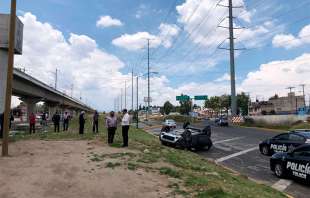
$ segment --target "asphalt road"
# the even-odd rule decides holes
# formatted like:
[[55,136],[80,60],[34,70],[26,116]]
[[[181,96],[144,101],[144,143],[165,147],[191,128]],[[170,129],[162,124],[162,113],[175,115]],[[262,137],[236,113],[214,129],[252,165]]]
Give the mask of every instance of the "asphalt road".
[[[208,151],[201,151],[197,153],[202,156],[212,160],[251,178],[266,184],[272,186],[293,196],[296,198],[302,198],[309,197],[310,191],[310,187],[300,183],[290,180],[279,179],[270,171],[269,162],[270,157],[260,154],[258,147],[259,142],[267,138],[277,135],[279,132],[265,130],[252,128],[232,127],[222,127],[212,126],[212,136],[211,136],[214,146]],[[160,127],[156,127],[154,128],[148,130],[157,136],[160,132]],[[195,124],[196,127],[202,127],[207,123],[201,123],[199,124]],[[181,124],[177,126],[181,128]]]

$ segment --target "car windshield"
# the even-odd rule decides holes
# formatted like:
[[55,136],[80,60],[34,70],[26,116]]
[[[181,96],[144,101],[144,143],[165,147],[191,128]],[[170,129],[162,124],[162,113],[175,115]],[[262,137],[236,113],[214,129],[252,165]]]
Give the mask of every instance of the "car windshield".
[[175,121],[173,120],[166,120],[166,123],[175,123]]
[[310,139],[310,133],[308,132],[298,132],[298,134],[300,134],[308,139]]

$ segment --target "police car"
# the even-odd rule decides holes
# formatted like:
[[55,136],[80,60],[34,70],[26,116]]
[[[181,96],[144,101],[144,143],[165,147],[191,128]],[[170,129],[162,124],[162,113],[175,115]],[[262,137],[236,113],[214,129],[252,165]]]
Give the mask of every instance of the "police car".
[[288,133],[283,133],[276,136],[272,138],[262,141],[259,145],[260,152],[265,155],[271,155],[278,152],[286,152],[290,151],[299,146],[305,143],[310,143],[310,133],[308,132],[290,132]]
[[305,144],[303,145],[298,147],[289,152],[279,153],[274,154],[271,158],[270,161],[270,169],[274,172],[276,176],[281,178],[286,177],[291,177],[300,179],[308,183],[310,182],[310,146],[309,144]]

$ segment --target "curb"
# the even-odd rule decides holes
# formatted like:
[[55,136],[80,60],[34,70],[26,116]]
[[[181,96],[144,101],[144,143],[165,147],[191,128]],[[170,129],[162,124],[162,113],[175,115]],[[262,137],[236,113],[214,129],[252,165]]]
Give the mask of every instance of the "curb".
[[262,130],[270,132],[283,132],[281,133],[286,132],[286,130],[274,129],[265,128],[257,127],[250,127],[237,125],[233,125],[233,126],[241,128],[256,129]]

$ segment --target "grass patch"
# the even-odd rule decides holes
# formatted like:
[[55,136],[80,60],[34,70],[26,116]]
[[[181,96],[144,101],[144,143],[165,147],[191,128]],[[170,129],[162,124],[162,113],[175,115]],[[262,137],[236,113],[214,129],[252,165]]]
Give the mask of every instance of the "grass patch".
[[130,162],[127,164],[127,167],[128,169],[133,171],[136,170],[137,170],[138,166],[138,164]]
[[181,178],[181,173],[178,171],[168,167],[161,167],[159,170],[161,175],[162,174],[167,175],[174,178]]
[[[261,185],[249,180],[245,177],[237,176],[229,171],[213,163],[206,160],[202,157],[192,152],[161,146],[157,138],[140,129],[136,129],[131,126],[129,133],[129,148],[140,152],[139,154],[127,153],[119,153],[102,155],[93,153],[89,155],[90,161],[98,162],[108,158],[124,158],[129,161],[126,166],[130,170],[135,170],[139,167],[144,168],[147,172],[148,166],[151,167],[153,162],[166,162],[176,167],[176,170],[167,167],[155,168],[161,173],[180,180],[181,183],[173,187],[175,192],[184,196],[201,198],[199,197],[226,197],[277,198],[287,197],[282,193],[277,191],[266,185]],[[32,135],[17,135],[10,138],[13,141],[28,139],[58,140],[92,140],[94,139],[107,142],[107,133],[106,128],[101,124],[104,123],[102,116],[100,117],[99,134],[92,134],[91,118],[87,119],[84,135],[79,135],[77,120],[72,121],[68,132],[54,133],[51,127],[47,133],[39,133]],[[118,126],[115,137],[115,143],[111,146],[119,148],[122,144],[121,130]],[[106,162],[105,167],[114,169],[122,164],[118,162]],[[187,187],[181,190],[180,185]],[[132,160],[134,157],[134,163]],[[301,127],[306,128],[306,126]]]
[[115,168],[120,166],[122,165],[118,162],[112,163],[114,162],[110,162],[106,163],[105,167],[108,168],[110,168],[115,169]]

